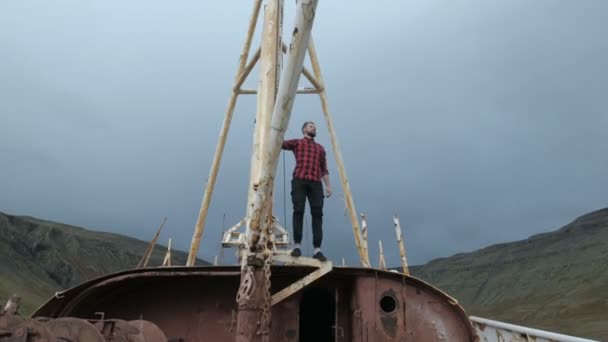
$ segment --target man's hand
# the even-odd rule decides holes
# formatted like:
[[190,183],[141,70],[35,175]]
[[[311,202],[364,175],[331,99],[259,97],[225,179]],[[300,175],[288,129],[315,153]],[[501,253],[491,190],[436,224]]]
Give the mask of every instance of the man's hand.
[[323,176],[323,180],[325,184],[326,196],[328,199],[333,193],[330,183],[329,176],[327,173]]

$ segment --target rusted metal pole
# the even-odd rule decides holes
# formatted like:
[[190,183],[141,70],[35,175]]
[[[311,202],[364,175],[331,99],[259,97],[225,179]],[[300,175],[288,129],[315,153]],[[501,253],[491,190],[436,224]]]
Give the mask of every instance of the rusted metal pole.
[[137,267],[138,268],[143,268],[147,267],[149,261],[159,236],[162,229],[167,220],[166,216],[161,223],[155,234],[153,238],[149,244],[140,262]]
[[249,219],[253,210],[253,204],[261,171],[261,158],[262,148],[266,143],[269,133],[280,73],[282,31],[283,11],[283,0],[271,0],[264,3],[264,20],[261,44],[261,54],[259,66],[259,85],[257,93],[258,97],[252,158],[251,160],[250,181],[248,196],[246,215],[247,219],[247,233],[249,230]]
[[[261,163],[261,168],[258,186],[253,203],[253,209],[251,213],[248,236],[248,247],[246,263],[243,268],[237,300],[238,307],[236,337],[237,342],[246,342],[268,341],[270,336],[271,305],[270,288],[270,259],[272,254],[267,248],[267,243],[270,238],[272,223],[271,206],[273,185],[284,135],[289,123],[291,112],[293,106],[314,19],[317,4],[317,0],[299,0],[296,5],[296,20],[289,52],[277,91],[276,100],[273,107],[270,132],[268,138],[262,146]],[[266,238],[265,244],[258,245],[263,232]]]
[[360,230],[357,214],[353,198],[345,168],[339,144],[332,117],[329,108],[328,99],[322,74],[315,47],[312,38],[309,43],[308,49],[311,63],[316,80],[323,90],[319,94],[326,123],[329,131],[333,149],[344,193],[344,197],[352,227],[356,246],[359,253],[361,264],[365,267],[370,267],[369,256],[365,254],[361,239]]
[[401,263],[403,271],[404,274],[409,275],[409,269],[406,256],[406,252],[403,239],[402,231],[400,223],[399,218],[395,215],[393,219],[394,221],[396,236],[399,247]]
[[317,3],[317,0],[302,0],[297,2],[297,11],[295,25],[287,58],[277,93],[277,99],[273,110],[271,130],[267,143],[263,146],[262,165],[259,185],[254,204],[250,225],[250,247],[255,248],[259,240],[262,224],[271,224],[264,216],[263,207],[272,200],[271,192],[285,131],[288,126],[295,98],[299,80],[302,73],[303,64],[307,46],[308,46]]
[[[228,104],[217,145],[214,157],[205,189],[201,206],[197,220],[190,248],[186,266],[192,266],[194,265],[204,230],[205,223],[219,168],[221,163],[221,159],[232,118],[238,95],[238,91],[233,88]],[[261,6],[262,0],[254,0],[253,13],[250,19],[247,35],[240,57],[239,64],[235,78],[235,83],[238,81],[244,69],[248,56],[259,13]]]
[[[265,296],[264,297],[265,287],[261,285],[264,284],[265,280],[264,272],[253,272],[248,275],[249,279],[248,284],[253,287],[247,295],[237,296],[238,312],[237,316],[236,337],[236,342],[265,342],[269,340],[267,335],[258,334],[261,323],[262,306],[263,308]],[[243,283],[243,278],[245,273],[241,273],[241,287]],[[239,290],[239,295],[246,293]]]
[[383,248],[381,240],[378,241],[379,247],[379,268],[383,270],[385,270],[387,269],[384,255]]
[[[263,149],[267,142],[278,83],[279,69],[279,61],[277,50],[277,40],[281,40],[281,30],[283,11],[283,0],[267,0],[264,5],[264,19],[261,43],[261,52],[256,119],[254,131],[254,144],[251,162],[250,179],[246,212],[246,241],[249,241],[251,216],[254,208],[255,196],[259,186],[259,180],[262,170]],[[269,337],[270,322],[262,322],[262,317],[269,318],[270,312],[264,313],[264,307],[269,308],[269,303],[264,303],[269,300],[270,294],[265,290],[269,288],[269,282],[263,268],[244,264],[241,279],[240,292],[247,287],[248,279],[255,279],[255,288],[249,298],[237,297],[238,310],[237,319],[237,332],[236,341],[257,341]],[[268,207],[266,216],[272,213],[272,207]],[[264,335],[257,334],[264,331]]]

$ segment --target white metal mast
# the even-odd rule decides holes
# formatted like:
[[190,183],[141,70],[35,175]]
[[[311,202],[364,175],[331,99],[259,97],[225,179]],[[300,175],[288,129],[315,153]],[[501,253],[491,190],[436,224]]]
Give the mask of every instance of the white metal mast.
[[[231,93],[204,193],[200,211],[197,219],[187,262],[187,266],[193,266],[196,259],[217,177],[225,144],[238,96],[248,94],[259,94],[254,133],[247,206],[245,218],[227,231],[223,238],[223,245],[228,246],[242,246],[247,242],[257,242],[262,220],[267,220],[273,232],[270,237],[275,245],[286,247],[288,243],[287,233],[272,216],[272,196],[277,158],[271,158],[280,152],[280,145],[276,145],[279,134],[273,132],[287,128],[288,117],[278,118],[282,107],[276,105],[280,102],[291,109],[296,94],[318,94],[332,144],[333,153],[336,159],[339,174],[361,264],[366,267],[370,266],[369,257],[362,238],[361,229],[356,210],[328,103],[328,99],[315,47],[312,38],[302,45],[303,50],[307,50],[312,68],[312,72],[303,66],[304,52],[296,59],[294,53],[294,43],[301,43],[306,34],[300,30],[293,38],[301,40],[292,42],[289,47],[282,42],[283,0],[267,0],[264,5],[264,20],[262,46],[255,51],[252,57],[248,60],[254,32],[262,6],[262,0],[255,0],[253,10]],[[291,63],[288,59],[282,73],[291,73],[289,78],[294,82],[286,82],[281,94],[277,95],[281,90],[278,82],[281,68],[281,52],[280,46],[290,57],[294,57]],[[243,89],[242,85],[258,62],[260,66],[260,77],[258,89]],[[300,73],[304,75],[314,88],[297,88]],[[298,8],[316,5],[316,1],[308,0],[298,0]],[[307,13],[303,11],[302,17],[314,18],[314,11]],[[237,231],[243,225],[248,227],[246,235]]]

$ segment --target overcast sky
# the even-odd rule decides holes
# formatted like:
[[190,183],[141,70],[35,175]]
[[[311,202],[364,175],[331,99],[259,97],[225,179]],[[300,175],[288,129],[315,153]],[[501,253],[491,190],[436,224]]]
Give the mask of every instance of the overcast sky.
[[[377,264],[377,239],[382,239],[389,264],[398,265],[398,253],[391,215],[400,214],[410,262],[414,264],[558,228],[581,214],[607,206],[608,162],[608,38],[608,0],[476,0],[356,1],[320,0],[313,32],[324,73],[334,119],[357,208],[368,215],[371,260]],[[163,216],[169,217],[162,236],[163,244],[171,236],[177,248],[188,249],[252,6],[250,1],[141,1],[33,1],[5,0],[0,2],[0,211],[33,216],[150,240]],[[252,95],[238,102],[199,256],[211,260],[218,253],[223,214],[229,227],[241,219],[245,212],[255,99]],[[326,146],[336,196],[326,201],[324,250],[330,258],[356,264],[357,256],[329,140],[317,97],[302,95],[296,101],[287,138],[299,137],[299,127],[305,119],[318,122],[318,141]],[[283,163],[277,176],[276,213],[284,222]],[[293,2],[286,0],[285,32],[290,32],[294,14]],[[294,163],[292,154],[286,154],[287,186]],[[312,253],[310,228],[306,229],[304,252]],[[290,228],[291,203],[287,196],[287,221]],[[254,88],[255,78],[246,83]]]

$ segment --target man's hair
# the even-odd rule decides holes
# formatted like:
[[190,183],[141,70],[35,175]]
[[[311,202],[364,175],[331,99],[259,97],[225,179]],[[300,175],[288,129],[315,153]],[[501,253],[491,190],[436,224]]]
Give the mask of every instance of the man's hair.
[[301,131],[304,132],[304,130],[307,125],[312,123],[313,124],[315,123],[311,121],[306,121],[302,126]]

